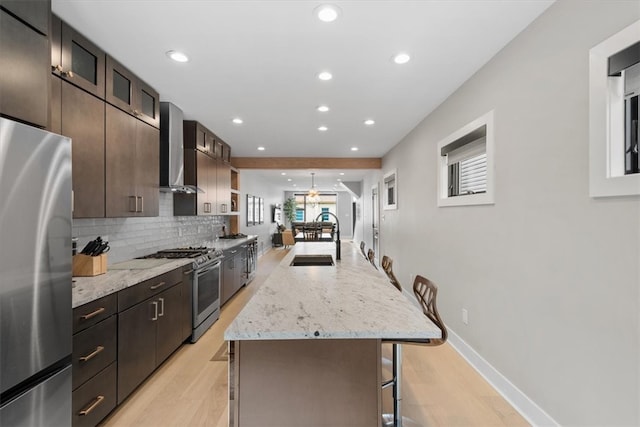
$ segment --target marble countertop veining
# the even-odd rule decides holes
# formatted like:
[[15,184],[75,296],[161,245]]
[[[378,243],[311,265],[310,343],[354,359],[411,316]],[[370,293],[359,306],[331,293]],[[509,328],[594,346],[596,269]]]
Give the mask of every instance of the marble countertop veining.
[[224,340],[334,339],[379,339],[438,338],[442,333],[422,312],[417,306],[390,284],[383,272],[375,270],[364,258],[353,243],[343,241],[341,247],[341,261],[336,261],[336,266],[293,267],[289,265],[296,254],[330,254],[335,258],[335,242],[298,242],[284,258],[226,330]]

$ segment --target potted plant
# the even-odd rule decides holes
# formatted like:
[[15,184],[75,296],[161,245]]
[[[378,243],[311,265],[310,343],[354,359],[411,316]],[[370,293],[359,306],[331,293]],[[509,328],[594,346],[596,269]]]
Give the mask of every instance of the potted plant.
[[285,201],[283,205],[283,209],[285,216],[286,219],[291,223],[295,220],[296,210],[296,201],[294,197],[290,197],[285,200]]

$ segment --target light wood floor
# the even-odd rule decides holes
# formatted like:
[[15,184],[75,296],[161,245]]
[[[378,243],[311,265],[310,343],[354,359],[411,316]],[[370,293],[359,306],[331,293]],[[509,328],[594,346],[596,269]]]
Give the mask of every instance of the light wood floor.
[[[277,248],[268,252],[259,259],[257,277],[224,306],[220,318],[203,336],[196,344],[185,344],[179,349],[117,409],[103,422],[101,426],[198,426],[227,427],[227,364],[222,353],[226,347],[223,337],[225,329],[286,253],[287,249]],[[527,422],[472,368],[448,345],[437,347],[403,346],[403,411],[405,427],[466,426],[529,426]],[[388,405],[389,397],[385,395],[385,409]]]

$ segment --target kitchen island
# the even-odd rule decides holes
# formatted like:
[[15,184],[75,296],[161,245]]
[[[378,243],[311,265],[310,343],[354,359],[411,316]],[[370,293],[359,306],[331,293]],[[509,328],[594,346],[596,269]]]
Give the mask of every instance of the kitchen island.
[[342,242],[342,259],[333,266],[290,266],[294,256],[304,254],[331,254],[335,258],[335,243],[298,242],[226,330],[225,339],[229,341],[229,425],[235,427],[266,426],[332,426],[357,426],[368,427],[380,424],[381,416],[381,340],[440,338],[440,330],[424,316],[419,307],[393,287],[383,273],[374,269],[351,242]]

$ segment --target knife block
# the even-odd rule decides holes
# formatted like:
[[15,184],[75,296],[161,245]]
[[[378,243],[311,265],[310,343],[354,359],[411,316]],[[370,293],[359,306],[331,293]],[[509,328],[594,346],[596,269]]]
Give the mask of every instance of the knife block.
[[100,275],[106,273],[107,269],[107,253],[96,256],[91,256],[79,254],[73,256],[72,265],[72,272],[73,276],[86,277],[90,277]]

